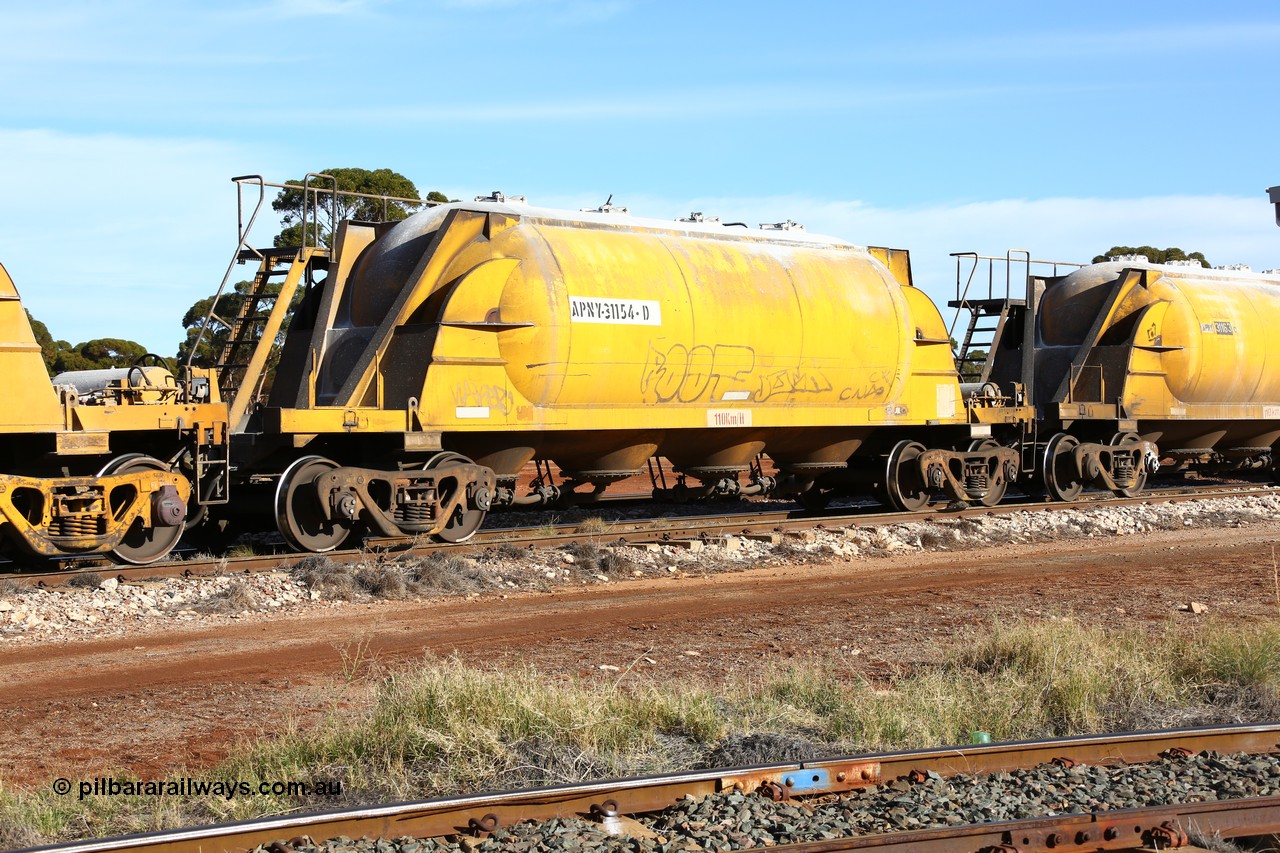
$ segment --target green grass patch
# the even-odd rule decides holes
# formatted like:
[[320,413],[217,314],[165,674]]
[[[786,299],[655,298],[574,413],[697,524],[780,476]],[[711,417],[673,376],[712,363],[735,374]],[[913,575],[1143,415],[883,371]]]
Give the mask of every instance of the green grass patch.
[[[1084,627],[1068,619],[998,626],[979,639],[958,643],[939,663],[908,667],[890,677],[867,678],[857,659],[844,655],[797,660],[709,683],[670,677],[678,668],[647,676],[634,670],[586,678],[552,677],[531,667],[484,670],[456,660],[433,660],[385,675],[355,652],[342,653],[343,681],[335,684],[335,709],[328,720],[304,730],[291,729],[247,748],[212,770],[193,775],[210,780],[342,782],[343,797],[306,800],[281,796],[195,797],[59,797],[49,790],[24,791],[0,784],[0,847],[357,804],[505,789],[674,770],[792,760],[842,753],[965,743],[980,729],[998,740],[1280,718],[1280,620],[1245,625],[1207,621],[1192,627],[1171,623],[1155,632]],[[336,711],[345,690],[373,690],[366,712]]]

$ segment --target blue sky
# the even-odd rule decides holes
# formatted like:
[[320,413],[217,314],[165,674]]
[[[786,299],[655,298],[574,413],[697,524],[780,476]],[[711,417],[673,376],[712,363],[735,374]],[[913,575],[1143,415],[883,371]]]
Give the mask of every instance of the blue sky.
[[184,309],[216,287],[235,243],[234,174],[258,173],[277,181],[333,166],[392,167],[427,189],[465,198],[498,189],[546,206],[592,207],[611,195],[638,215],[671,218],[696,210],[755,223],[790,218],[854,242],[911,248],[919,284],[941,302],[951,291],[955,272],[947,252],[1030,248],[1038,257],[1082,261],[1118,242],[1200,249],[1214,262],[1280,268],[1280,237],[1263,189],[1280,182],[1279,3],[1074,3],[643,2],[636,0],[279,0],[209,3],[138,0],[0,0],[0,255],[31,311],[62,339],[126,336],[166,355],[176,350]]

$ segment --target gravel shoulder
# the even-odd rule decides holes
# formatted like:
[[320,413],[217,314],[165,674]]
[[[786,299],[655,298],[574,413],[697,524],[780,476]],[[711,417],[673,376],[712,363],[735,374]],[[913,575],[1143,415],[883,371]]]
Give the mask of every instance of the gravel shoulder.
[[730,671],[747,672],[767,661],[815,653],[848,655],[872,677],[936,657],[945,644],[962,639],[997,619],[1067,617],[1090,623],[1153,625],[1220,614],[1258,619],[1278,613],[1274,544],[1280,536],[1280,499],[1267,497],[1109,510],[1043,513],[833,532],[772,544],[743,541],[735,551],[619,548],[626,561],[600,570],[599,555],[584,560],[558,550],[472,561],[468,572],[479,580],[456,594],[404,600],[330,600],[286,573],[240,578],[182,580],[3,596],[0,614],[0,740],[9,759],[4,782],[36,787],[59,775],[79,779],[118,769],[145,777],[213,764],[243,739],[340,714],[368,700],[366,675],[428,655],[452,655],[478,667],[530,662],[551,675],[611,678],[632,668],[713,681]]

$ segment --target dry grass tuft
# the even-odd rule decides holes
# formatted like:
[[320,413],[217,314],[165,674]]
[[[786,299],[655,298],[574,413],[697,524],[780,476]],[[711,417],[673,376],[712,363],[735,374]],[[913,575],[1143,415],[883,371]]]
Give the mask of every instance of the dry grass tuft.
[[503,559],[521,559],[528,556],[528,548],[517,545],[511,542],[502,542],[496,549],[496,556]]
[[31,591],[31,587],[13,578],[7,577],[0,577],[0,598],[14,597],[25,594]]
[[564,549],[574,558],[573,566],[577,569],[579,574],[619,577],[629,575],[635,567],[634,561],[621,550],[614,549],[600,545],[594,542],[581,542],[571,544]]
[[354,575],[356,585],[363,591],[377,598],[395,600],[410,597],[416,592],[411,582],[406,576],[404,568],[397,564],[381,563],[376,565],[360,567]]
[[575,532],[586,535],[596,535],[606,533],[613,527],[610,523],[599,517],[595,516],[584,518],[577,526]]
[[228,614],[259,610],[262,605],[257,596],[249,586],[239,579],[231,581],[223,590],[212,594],[195,603],[185,606],[195,611],[208,614]]
[[12,818],[0,819],[0,850],[20,850],[42,845],[49,840],[31,825]]
[[404,558],[396,563],[402,566],[416,594],[440,593],[459,594],[473,594],[503,586],[497,574],[478,565],[469,559],[453,554],[437,551],[424,558]]
[[703,766],[709,768],[741,767],[764,764],[806,761],[815,756],[827,755],[834,751],[833,745],[826,742],[818,742],[802,736],[776,732],[731,732],[712,748],[700,761]]
[[425,557],[404,555],[387,562],[370,562],[354,567],[338,564],[321,555],[306,558],[294,567],[293,575],[310,589],[319,591],[326,598],[348,600],[364,596],[396,600],[436,594],[473,594],[503,586],[497,574],[463,557],[439,551]]
[[316,591],[328,599],[349,600],[356,596],[357,588],[354,573],[350,566],[335,563],[325,555],[314,555],[304,558],[293,566],[292,575],[309,589]]
[[97,588],[103,582],[103,577],[99,572],[93,571],[75,573],[67,582],[67,586],[74,588],[90,589]]

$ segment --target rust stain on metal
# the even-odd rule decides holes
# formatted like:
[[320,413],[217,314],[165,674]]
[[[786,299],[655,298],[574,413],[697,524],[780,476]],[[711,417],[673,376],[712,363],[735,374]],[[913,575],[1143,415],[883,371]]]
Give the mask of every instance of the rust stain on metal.
[[721,778],[718,790],[756,791],[777,801],[798,794],[807,795],[847,791],[878,784],[882,778],[880,764],[875,761],[858,761],[839,760],[831,762],[819,762],[782,769],[772,768],[744,772]]

